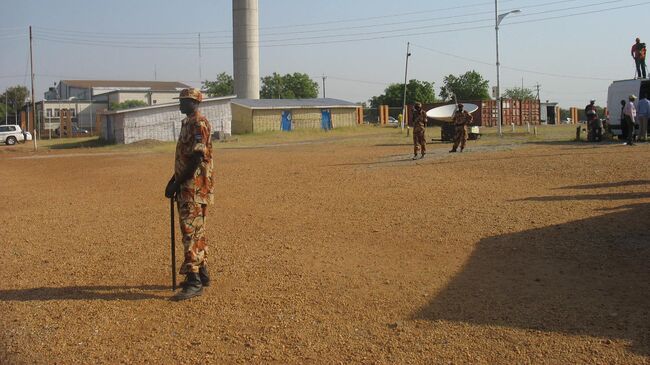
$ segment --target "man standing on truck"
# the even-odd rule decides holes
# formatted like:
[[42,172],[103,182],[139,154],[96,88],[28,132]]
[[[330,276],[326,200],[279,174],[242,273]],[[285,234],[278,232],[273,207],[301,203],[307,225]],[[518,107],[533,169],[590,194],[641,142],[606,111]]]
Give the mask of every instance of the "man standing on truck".
[[634,141],[635,130],[636,110],[634,103],[637,97],[633,94],[630,94],[628,102],[623,109],[623,116],[627,130],[627,145],[630,146],[634,145],[633,141]]
[[638,101],[637,110],[637,115],[639,123],[639,131],[638,140],[646,142],[647,138],[648,119],[650,118],[650,102],[647,98],[646,93],[643,93],[640,100]]
[[631,47],[631,56],[634,58],[637,72],[637,78],[646,78],[646,64],[645,60],[646,56],[646,47],[645,43],[641,43],[640,38],[636,38],[635,44]]

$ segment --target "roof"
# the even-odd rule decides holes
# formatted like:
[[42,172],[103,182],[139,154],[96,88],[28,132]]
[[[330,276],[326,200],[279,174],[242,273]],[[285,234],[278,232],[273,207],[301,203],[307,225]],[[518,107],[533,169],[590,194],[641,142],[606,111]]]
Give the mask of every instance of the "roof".
[[190,86],[179,82],[167,81],[136,81],[114,80],[62,80],[60,82],[72,87],[87,88],[93,87],[116,88],[147,88],[151,90],[170,90],[190,88]]
[[355,108],[359,106],[347,101],[329,98],[315,98],[311,99],[234,99],[232,103],[252,109],[286,109],[309,108]]

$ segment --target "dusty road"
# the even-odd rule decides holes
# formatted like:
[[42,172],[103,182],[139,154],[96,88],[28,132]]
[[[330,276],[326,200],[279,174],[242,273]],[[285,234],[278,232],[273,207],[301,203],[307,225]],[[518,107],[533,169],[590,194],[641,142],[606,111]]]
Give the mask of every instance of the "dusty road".
[[[172,153],[91,154],[68,151],[65,158],[12,159],[12,153],[0,154],[0,245],[0,364],[129,364],[262,363],[295,364],[324,363],[429,364],[448,363],[648,364],[650,360],[650,144],[634,148],[617,145],[531,144],[514,148],[470,148],[469,153],[449,155],[447,145],[431,145],[427,159],[410,162],[410,147],[364,141],[361,146],[351,142],[289,145],[273,148],[215,150],[216,204],[209,208],[208,234],[214,283],[202,297],[181,303],[170,302],[169,205],[162,193],[173,164]],[[180,241],[177,237],[177,258],[181,257]]]

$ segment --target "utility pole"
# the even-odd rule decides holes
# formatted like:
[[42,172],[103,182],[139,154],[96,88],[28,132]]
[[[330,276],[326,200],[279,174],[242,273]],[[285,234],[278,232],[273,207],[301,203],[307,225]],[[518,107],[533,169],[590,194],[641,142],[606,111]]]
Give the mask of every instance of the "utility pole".
[[322,76],[322,80],[323,94],[323,98],[327,97],[326,96],[325,87],[325,81],[327,77],[323,74]]
[[199,81],[202,82],[202,78],[201,61],[201,55],[202,57],[201,50],[201,37],[199,32],[198,34],[198,47],[199,65]]
[[[32,117],[35,123],[37,117],[35,105],[34,80],[33,60],[32,43],[32,28],[30,24],[29,28],[30,50],[30,57],[31,79],[31,99]],[[32,125],[34,134],[32,139],[34,143],[34,150],[38,149],[37,148],[36,141],[37,138],[36,129],[33,122]],[[29,117],[27,121],[28,127],[28,131],[30,130]]]
[[406,120],[407,116],[406,109],[406,101],[407,85],[408,63],[409,58],[411,55],[410,51],[409,53],[410,47],[410,42],[407,42],[407,49],[406,53],[405,70],[404,84],[403,101],[403,106],[402,119],[401,128],[403,133],[404,126],[407,121]]
[[5,102],[5,125],[9,124],[8,123],[8,96],[7,89],[6,89],[4,94]]
[[540,86],[541,86],[538,82],[535,86],[537,91],[537,100],[540,100],[540,96],[539,98],[540,92]]

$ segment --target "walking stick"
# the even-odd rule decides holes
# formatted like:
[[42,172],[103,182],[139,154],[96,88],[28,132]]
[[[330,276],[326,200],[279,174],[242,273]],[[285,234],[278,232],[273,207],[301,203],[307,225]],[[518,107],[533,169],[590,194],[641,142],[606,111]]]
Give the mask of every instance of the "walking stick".
[[171,238],[171,249],[172,285],[172,290],[175,291],[176,289],[176,271],[175,248],[175,230],[174,207],[174,200],[173,196],[170,200],[170,216]]

